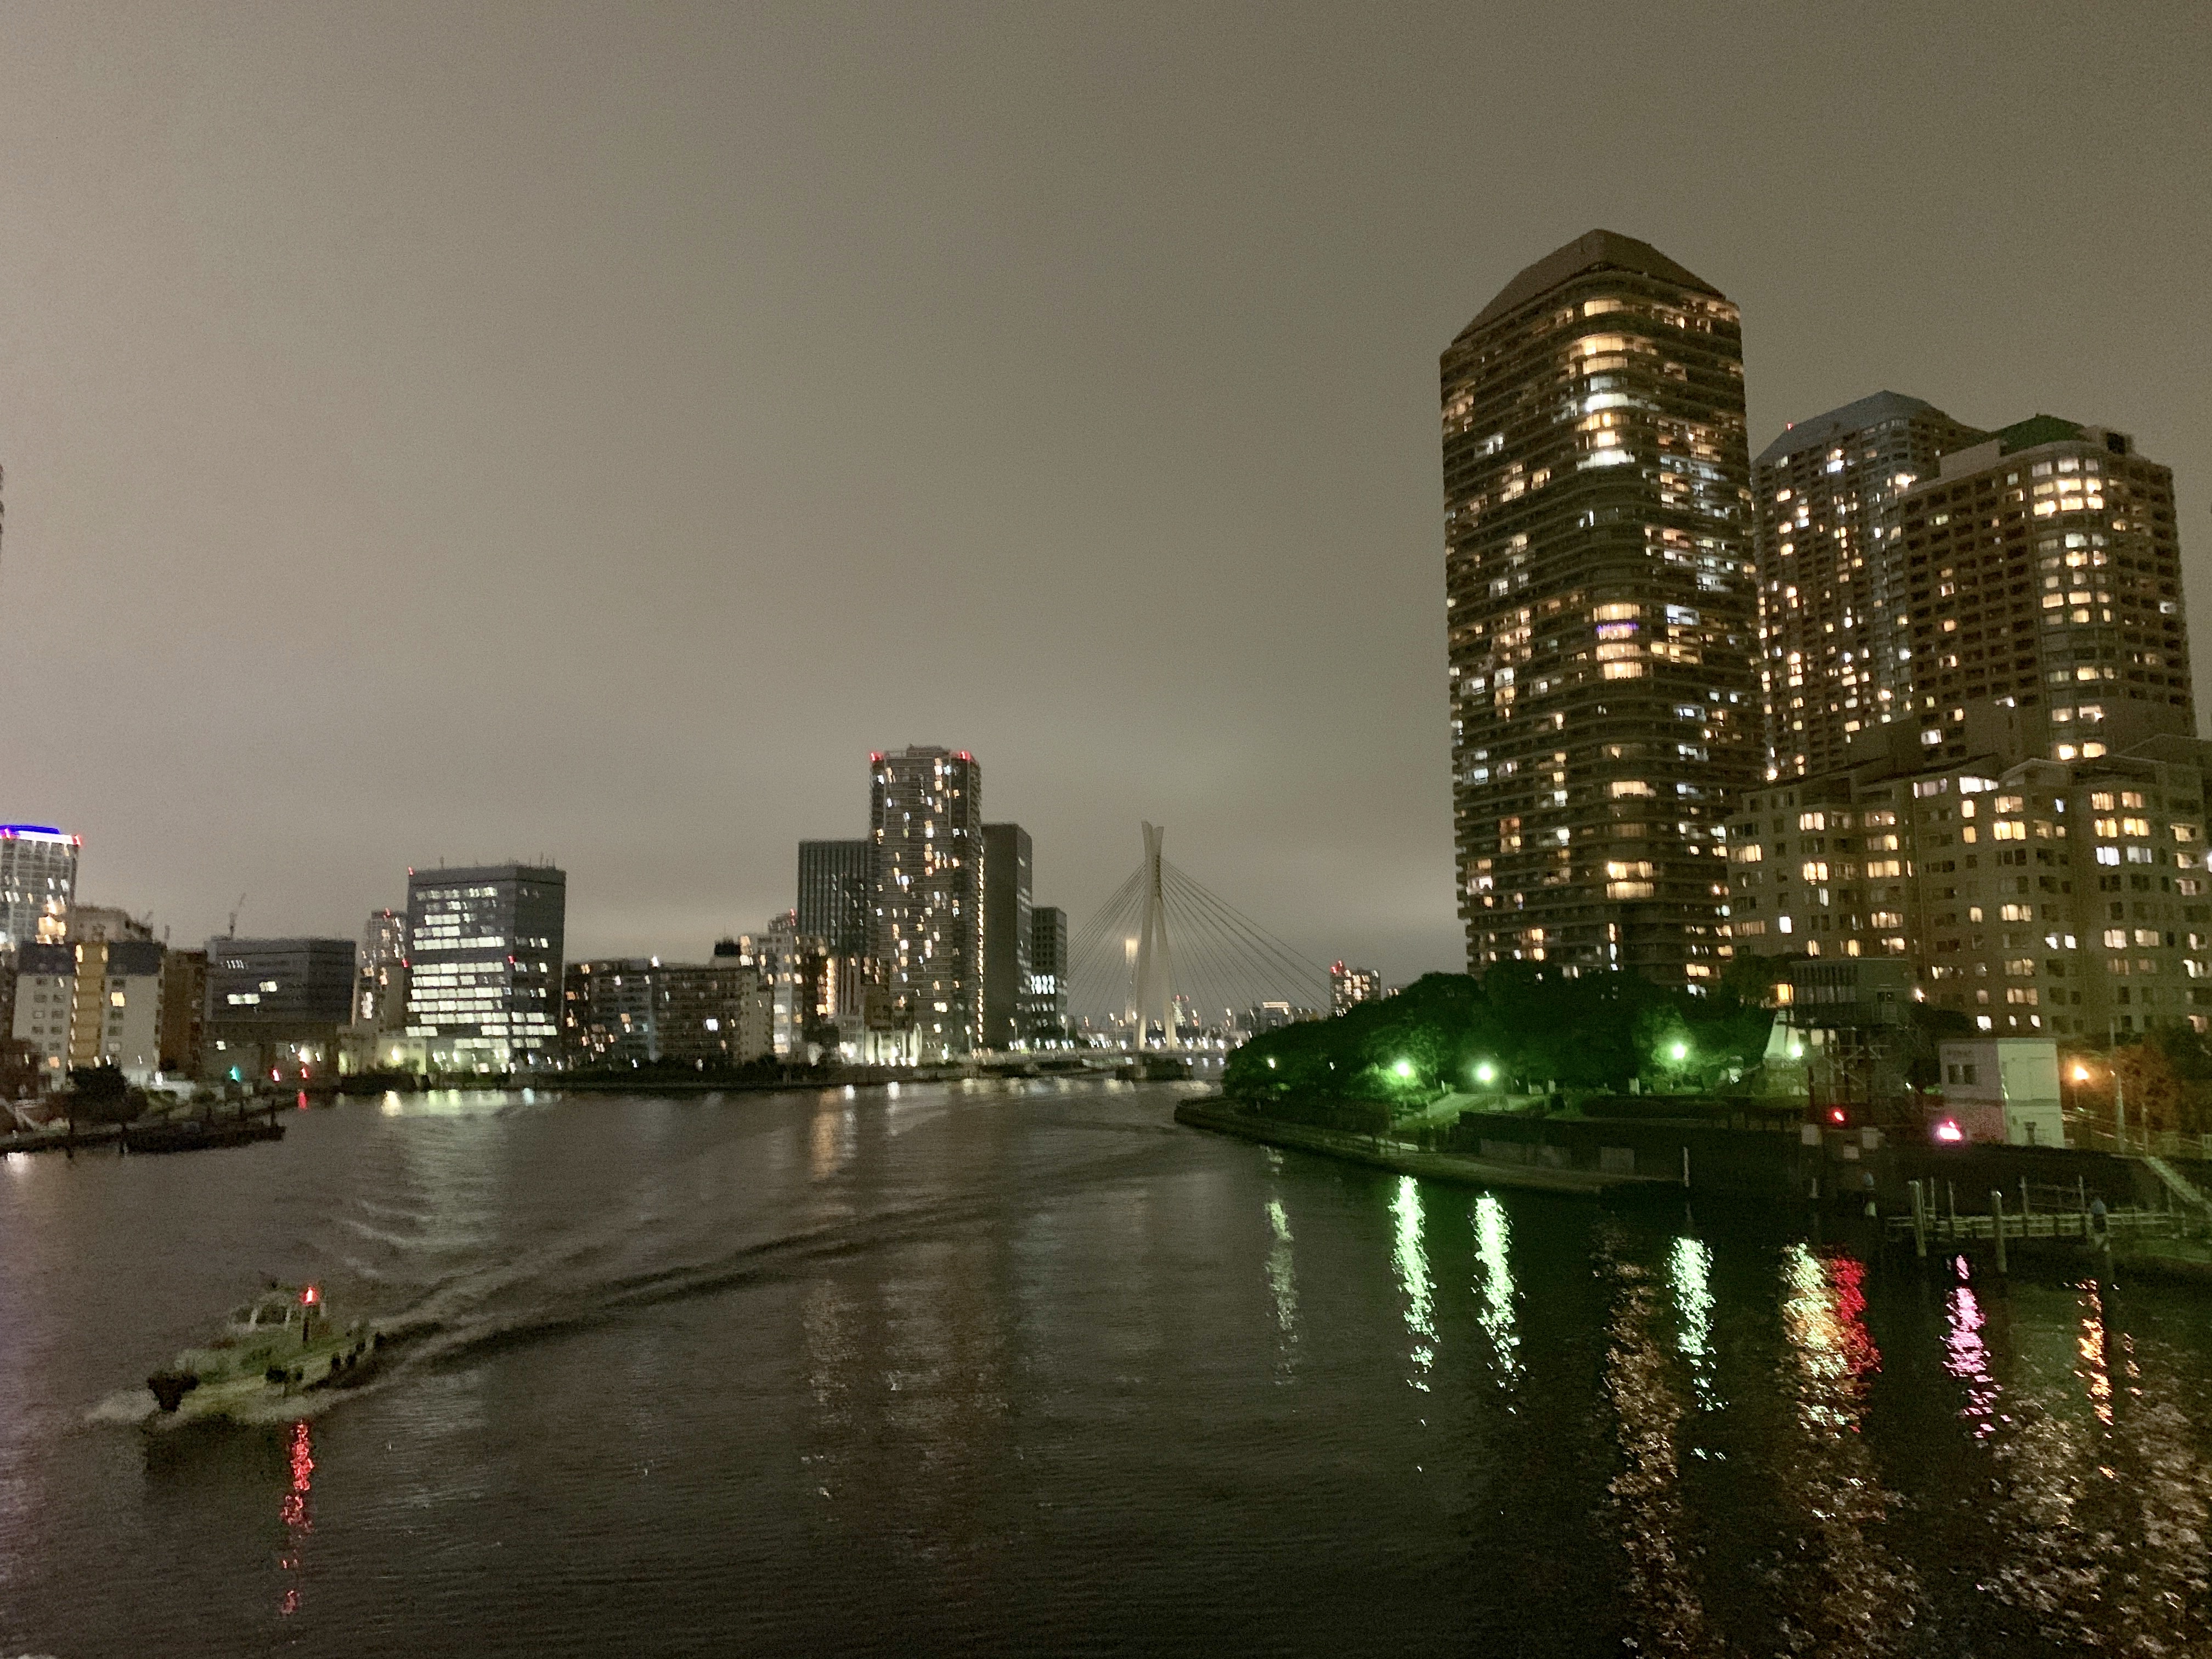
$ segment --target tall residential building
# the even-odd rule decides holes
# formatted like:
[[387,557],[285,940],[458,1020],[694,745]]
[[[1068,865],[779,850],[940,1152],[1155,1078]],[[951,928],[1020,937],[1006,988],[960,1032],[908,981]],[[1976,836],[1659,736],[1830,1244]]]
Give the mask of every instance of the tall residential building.
[[1661,983],[1699,985],[1716,976],[1724,883],[1722,828],[1731,799],[1763,772],[1739,311],[1717,289],[1644,243],[1595,230],[1519,273],[1454,341],[1440,359],[1455,824],[1460,896],[1472,971],[1509,959],[1550,962],[1571,971],[1630,969]]
[[433,1072],[504,1073],[557,1066],[561,1052],[559,1011],[565,916],[566,873],[554,866],[506,865],[409,872],[408,1036],[426,1039]]
[[982,1048],[1002,1050],[1014,1047],[1022,1036],[1019,1002],[1028,986],[1030,969],[1033,865],[1031,837],[1020,825],[1011,823],[988,823],[983,826]]
[[0,824],[0,951],[15,950],[33,943],[60,944],[65,936],[69,910],[74,896],[82,838],[46,825]]
[[403,1030],[406,1023],[406,1002],[408,936],[406,914],[386,908],[372,913],[365,925],[360,954],[353,1022],[358,1027],[383,1031]]
[[2127,434],[2039,415],[1943,457],[1938,475],[1917,485],[1899,505],[1910,632],[1912,713],[1929,765],[1966,758],[1968,709],[1985,699],[2017,712],[2023,753],[2094,760],[2157,735],[2195,736],[2195,720],[2171,471],[2138,455]]
[[911,746],[901,753],[872,755],[871,830],[871,957],[890,1000],[893,1018],[911,1018],[925,1059],[966,1054],[981,1044],[982,1024],[982,865],[980,767],[969,753]]
[[337,1034],[351,1022],[356,945],[349,939],[304,938],[251,939],[222,936],[207,940],[205,1066],[216,1074],[244,1080],[276,1073],[288,1079],[323,1067],[336,1070]]
[[1333,964],[1330,972],[1331,1015],[1340,1015],[1360,1003],[1382,999],[1383,990],[1381,975],[1375,969],[1349,967],[1340,960]]
[[1027,989],[1019,1002],[1020,1037],[1030,1046],[1065,1042],[1067,1037],[1067,984],[1069,936],[1066,911],[1056,907],[1032,906],[1030,918]]
[[1907,490],[1936,473],[1942,453],[1982,441],[1988,436],[1918,398],[1884,391],[1790,427],[1755,458],[1753,472],[1755,560],[1759,586],[1762,696],[1766,713],[1767,776],[1786,778],[1820,773],[1842,764],[1852,734],[1907,716],[1911,653],[1898,505]]

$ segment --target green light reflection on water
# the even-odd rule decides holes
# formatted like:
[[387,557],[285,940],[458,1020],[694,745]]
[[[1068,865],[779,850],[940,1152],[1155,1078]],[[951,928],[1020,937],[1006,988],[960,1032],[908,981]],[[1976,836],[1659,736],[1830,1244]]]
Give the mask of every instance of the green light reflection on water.
[[1700,1409],[1718,1410],[1723,1404],[1717,1390],[1712,1325],[1715,1300],[1711,1281],[1712,1261],[1711,1247],[1699,1239],[1686,1236],[1675,1239],[1668,1261],[1668,1279],[1680,1318],[1677,1347],[1691,1368],[1695,1395]]
[[1417,1181],[1409,1176],[1401,1178],[1394,1206],[1398,1229],[1393,1260],[1406,1302],[1405,1321],[1411,1342],[1409,1385],[1426,1392],[1436,1357],[1437,1334],[1434,1322],[1433,1294],[1428,1260],[1421,1234],[1421,1218]]
[[1478,1197],[1473,1211],[1478,1258],[1482,1268],[1478,1319],[1492,1346],[1501,1384],[1515,1380],[1520,1373],[1519,1339],[1515,1304],[1516,1292],[1510,1262],[1510,1221],[1503,1204],[1494,1194],[1486,1193]]

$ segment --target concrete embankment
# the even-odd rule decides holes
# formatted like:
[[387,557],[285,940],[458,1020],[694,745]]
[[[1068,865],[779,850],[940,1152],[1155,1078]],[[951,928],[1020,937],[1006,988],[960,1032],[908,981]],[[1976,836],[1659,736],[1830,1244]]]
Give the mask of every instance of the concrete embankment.
[[1510,1188],[1589,1196],[1624,1188],[1653,1188],[1673,1185],[1655,1177],[1571,1168],[1548,1168],[1429,1152],[1392,1139],[1281,1121],[1232,1109],[1217,1097],[1184,1102],[1174,1112],[1176,1122],[1265,1144],[1312,1152],[1425,1180],[1482,1188]]

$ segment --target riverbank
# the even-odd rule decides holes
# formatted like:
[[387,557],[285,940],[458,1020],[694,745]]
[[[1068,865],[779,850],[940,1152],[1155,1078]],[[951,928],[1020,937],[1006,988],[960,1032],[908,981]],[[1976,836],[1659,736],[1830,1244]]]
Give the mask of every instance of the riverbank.
[[1624,1188],[1656,1188],[1674,1184],[1653,1176],[1571,1168],[1551,1168],[1429,1152],[1404,1142],[1274,1120],[1233,1109],[1218,1096],[1179,1103],[1173,1116],[1185,1126],[1280,1147],[1304,1151],[1426,1180],[1479,1188],[1528,1190],[1590,1197]]

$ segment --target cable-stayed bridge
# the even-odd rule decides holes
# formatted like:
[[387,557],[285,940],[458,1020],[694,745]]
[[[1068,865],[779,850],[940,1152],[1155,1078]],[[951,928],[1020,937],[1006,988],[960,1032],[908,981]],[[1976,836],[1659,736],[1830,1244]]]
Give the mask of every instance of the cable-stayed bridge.
[[1224,1031],[1254,1009],[1273,1001],[1300,1011],[1328,1009],[1328,973],[1163,856],[1164,828],[1143,824],[1144,853],[1138,867],[1077,933],[1070,951],[1071,1012],[1098,1034],[1116,1034],[1131,1048],[1182,1048],[1205,1031]]

